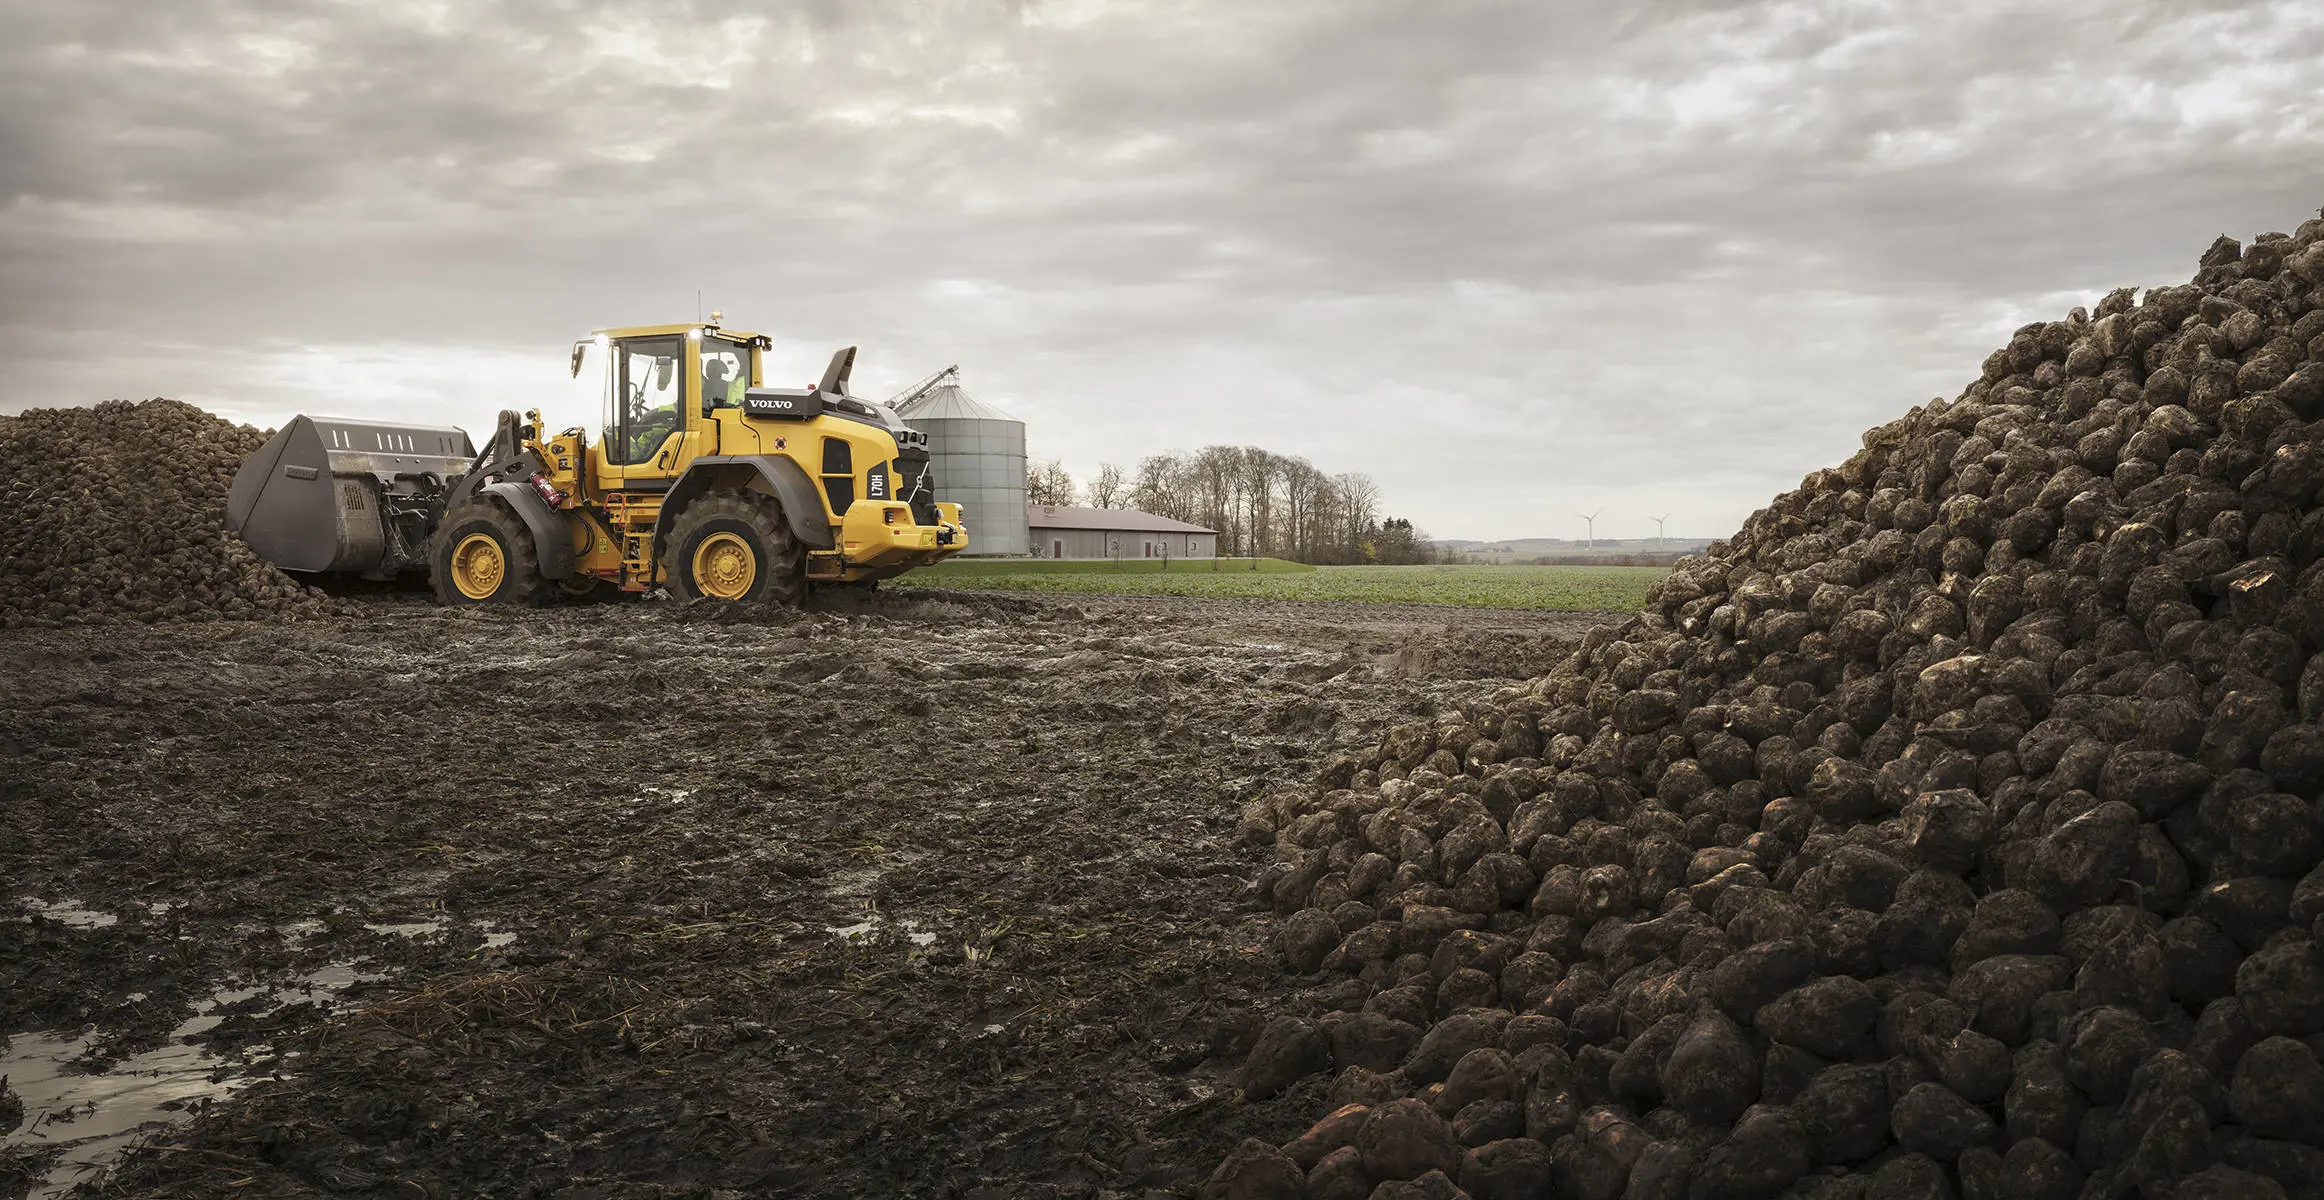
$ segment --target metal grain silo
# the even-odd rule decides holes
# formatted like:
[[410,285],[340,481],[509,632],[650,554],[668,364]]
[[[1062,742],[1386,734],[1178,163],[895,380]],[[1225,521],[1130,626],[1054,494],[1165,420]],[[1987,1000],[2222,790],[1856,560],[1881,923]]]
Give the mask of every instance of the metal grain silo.
[[926,434],[937,500],[962,504],[970,545],[964,556],[1019,555],[1029,553],[1025,424],[973,397],[961,387],[956,365],[934,375],[888,402],[907,425]]

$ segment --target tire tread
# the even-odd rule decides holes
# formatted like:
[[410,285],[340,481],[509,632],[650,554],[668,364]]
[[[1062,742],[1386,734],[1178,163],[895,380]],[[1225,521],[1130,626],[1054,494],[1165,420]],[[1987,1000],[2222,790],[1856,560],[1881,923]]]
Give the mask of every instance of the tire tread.
[[[529,528],[500,500],[489,497],[474,497],[455,508],[439,522],[428,548],[429,583],[439,605],[454,606],[496,602],[530,606],[544,605],[550,598],[555,586],[543,576]],[[516,590],[501,601],[473,601],[460,594],[450,580],[446,561],[453,532],[479,519],[494,526],[509,554],[509,574],[517,581]]]
[[756,601],[797,608],[803,603],[805,588],[804,555],[778,504],[771,496],[718,490],[695,500],[679,515],[658,555],[661,581],[674,598],[690,601],[701,598],[687,582],[681,550],[702,525],[721,519],[733,519],[749,525],[767,547],[769,576]]

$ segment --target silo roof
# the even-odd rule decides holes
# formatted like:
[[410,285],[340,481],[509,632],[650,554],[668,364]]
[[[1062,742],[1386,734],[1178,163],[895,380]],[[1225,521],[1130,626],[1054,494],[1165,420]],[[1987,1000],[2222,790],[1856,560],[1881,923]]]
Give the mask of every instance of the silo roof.
[[970,395],[957,383],[948,382],[931,389],[899,406],[896,414],[907,421],[967,419],[1017,422],[1016,418]]

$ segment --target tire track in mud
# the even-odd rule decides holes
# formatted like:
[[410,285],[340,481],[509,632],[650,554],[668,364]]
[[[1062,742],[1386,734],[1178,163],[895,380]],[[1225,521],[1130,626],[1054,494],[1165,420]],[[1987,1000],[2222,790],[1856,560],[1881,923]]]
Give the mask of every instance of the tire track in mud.
[[[136,630],[0,632],[0,667],[24,684],[0,699],[0,877],[0,1027],[15,1036],[94,1031],[93,1068],[160,1046],[208,994],[337,967],[364,976],[325,1003],[247,999],[199,1040],[237,1073],[235,1094],[124,1163],[108,1195],[492,1195],[1092,1195],[1184,1190],[1242,1135],[1295,1132],[1300,1096],[1243,1106],[1230,1072],[1285,987],[1264,949],[1270,918],[1245,893],[1263,855],[1233,837],[1240,803],[1497,674],[1532,674],[1605,616],[1084,596],[1062,601],[905,590],[805,614],[628,603],[509,614],[346,602],[333,620]],[[0,1166],[29,1177],[72,1130],[54,1122],[15,1131]],[[33,907],[67,898],[115,922],[69,927]]]

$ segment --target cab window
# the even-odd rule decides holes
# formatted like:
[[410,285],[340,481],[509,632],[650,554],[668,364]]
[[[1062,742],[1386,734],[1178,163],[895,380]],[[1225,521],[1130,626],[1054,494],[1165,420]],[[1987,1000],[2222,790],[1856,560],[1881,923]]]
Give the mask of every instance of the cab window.
[[702,378],[702,395],[713,408],[739,408],[750,382],[750,347],[716,337],[704,337],[699,343]]

